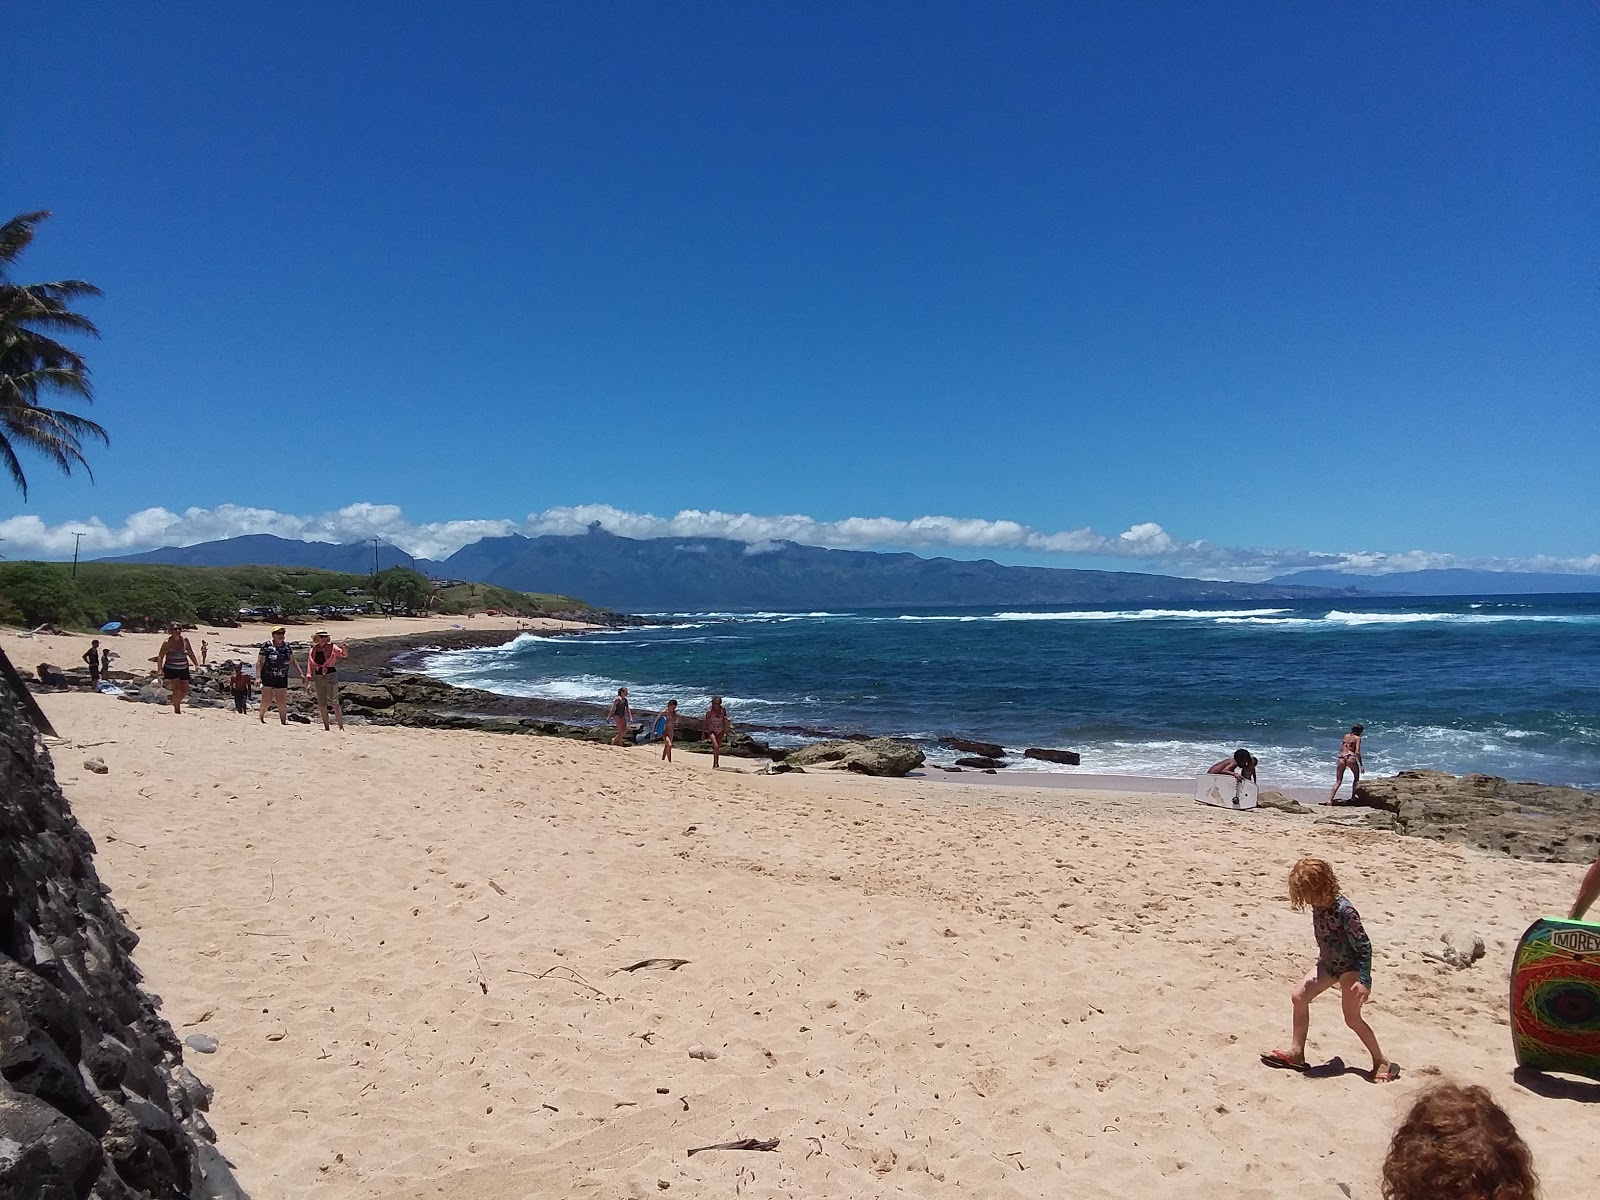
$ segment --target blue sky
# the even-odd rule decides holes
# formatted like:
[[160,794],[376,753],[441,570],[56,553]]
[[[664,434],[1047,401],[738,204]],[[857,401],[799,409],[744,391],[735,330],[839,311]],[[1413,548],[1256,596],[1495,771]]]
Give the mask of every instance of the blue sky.
[[[434,552],[477,531],[559,528],[574,506],[609,506],[621,531],[698,527],[681,512],[749,515],[704,526],[1002,558],[1259,574],[1325,552],[1356,567],[1503,561],[1600,569],[1600,72],[1596,6],[917,4],[41,5],[10,14],[1,57],[11,99],[0,135],[0,208],[54,210],[18,277],[86,277],[104,287],[92,360],[110,448],[93,452],[96,483],[33,465],[29,500],[0,493],[0,553],[54,553],[73,524],[101,551],[259,528],[340,537],[376,528]],[[930,515],[966,525],[848,524]]]

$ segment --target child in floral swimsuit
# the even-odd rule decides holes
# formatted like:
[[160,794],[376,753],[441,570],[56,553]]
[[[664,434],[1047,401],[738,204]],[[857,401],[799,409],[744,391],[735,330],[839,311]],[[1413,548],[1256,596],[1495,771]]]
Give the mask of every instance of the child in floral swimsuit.
[[1296,863],[1289,876],[1290,905],[1297,911],[1312,906],[1313,930],[1320,950],[1317,964],[1292,994],[1292,1043],[1289,1051],[1273,1050],[1260,1055],[1266,1065],[1296,1070],[1306,1070],[1305,1047],[1309,1026],[1309,1004],[1313,998],[1337,984],[1340,989],[1345,1023],[1357,1034],[1373,1059],[1372,1082],[1391,1082],[1398,1073],[1383,1053],[1373,1031],[1360,1013],[1370,994],[1372,947],[1357,911],[1341,891],[1331,866],[1323,860],[1307,857]]

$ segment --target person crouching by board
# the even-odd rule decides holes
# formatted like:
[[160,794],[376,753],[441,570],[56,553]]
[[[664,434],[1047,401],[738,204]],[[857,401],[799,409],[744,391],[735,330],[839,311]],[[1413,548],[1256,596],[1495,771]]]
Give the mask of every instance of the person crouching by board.
[[1220,760],[1207,769],[1206,773],[1215,775],[1228,774],[1242,781],[1257,782],[1256,772],[1258,760],[1243,748],[1238,748],[1231,757]]

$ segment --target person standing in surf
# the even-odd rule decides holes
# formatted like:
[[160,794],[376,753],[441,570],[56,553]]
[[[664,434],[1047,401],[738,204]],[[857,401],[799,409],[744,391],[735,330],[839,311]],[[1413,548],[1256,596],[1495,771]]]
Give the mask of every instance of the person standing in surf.
[[1299,911],[1311,906],[1314,932],[1319,948],[1319,960],[1292,994],[1292,1042],[1289,1050],[1271,1050],[1260,1054],[1264,1065],[1305,1072],[1310,1000],[1334,986],[1340,988],[1344,1022],[1355,1032],[1372,1057],[1371,1083],[1388,1083],[1399,1075],[1382,1051],[1375,1034],[1360,1013],[1371,992],[1372,946],[1356,909],[1342,893],[1331,865],[1321,859],[1304,857],[1291,868],[1288,891],[1292,909]]
[[1336,797],[1347,770],[1351,772],[1352,778],[1350,803],[1355,803],[1362,767],[1362,741],[1364,733],[1364,726],[1356,723],[1343,738],[1336,762],[1336,782],[1330,792],[1329,804],[1337,803]]
[[729,728],[729,719],[720,696],[713,695],[710,705],[701,722],[703,732],[711,742],[713,759],[712,769],[718,769],[720,762],[720,750]]
[[631,712],[628,697],[628,690],[625,686],[619,688],[608,712],[608,719],[614,726],[616,731],[611,744],[619,747],[624,745],[631,719]]

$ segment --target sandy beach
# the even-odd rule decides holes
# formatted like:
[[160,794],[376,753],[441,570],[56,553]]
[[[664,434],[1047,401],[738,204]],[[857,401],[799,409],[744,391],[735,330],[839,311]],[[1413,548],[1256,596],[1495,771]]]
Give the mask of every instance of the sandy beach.
[[[1174,796],[810,774],[774,777],[708,769],[708,759],[539,738],[394,728],[281,727],[213,708],[185,713],[80,692],[40,697],[63,737],[52,746],[60,782],[98,846],[98,868],[142,940],[135,957],[178,1033],[208,1032],[221,1048],[187,1058],[218,1094],[210,1116],[244,1186],[256,1197],[699,1196],[1372,1197],[1392,1126],[1418,1087],[1442,1076],[1488,1086],[1530,1143],[1549,1196],[1585,1194],[1600,1168],[1591,1129],[1600,1084],[1554,1081],[1536,1092],[1514,1080],[1506,1013],[1506,966],[1518,935],[1535,916],[1566,910],[1580,872],[1278,812],[1226,813]],[[1332,998],[1314,1006],[1310,1058],[1347,1063],[1316,1079],[1263,1068],[1256,1055],[1288,1040],[1288,992],[1315,956],[1308,915],[1289,910],[1284,876],[1302,852],[1331,860],[1377,946],[1369,1018],[1403,1077],[1379,1088]],[[1461,973],[1423,958],[1446,928],[1481,933],[1489,956]],[[72,663],[84,639],[5,639],[15,664]],[[257,637],[255,628],[207,633],[214,660]],[[685,1151],[740,1138],[780,1139],[775,1152]],[[124,664],[154,653],[154,635],[116,639]],[[385,620],[372,630],[340,626],[339,637],[399,633]],[[677,969],[625,967],[653,958],[688,960]]]

